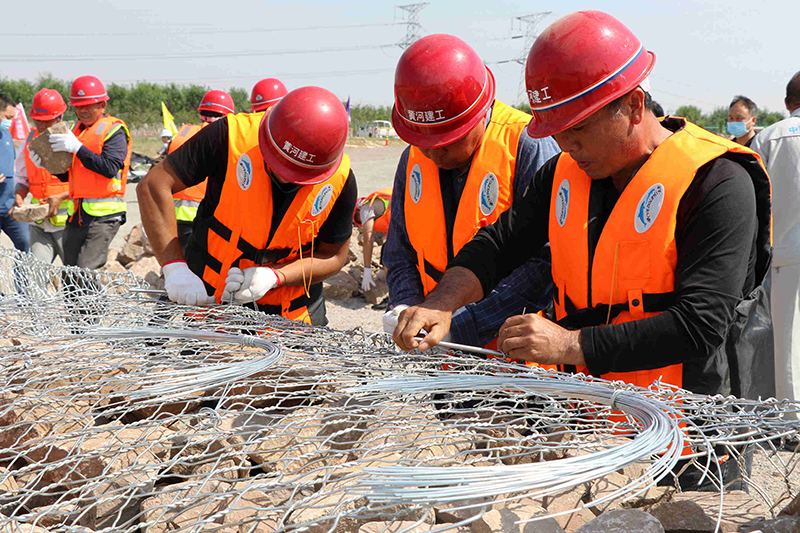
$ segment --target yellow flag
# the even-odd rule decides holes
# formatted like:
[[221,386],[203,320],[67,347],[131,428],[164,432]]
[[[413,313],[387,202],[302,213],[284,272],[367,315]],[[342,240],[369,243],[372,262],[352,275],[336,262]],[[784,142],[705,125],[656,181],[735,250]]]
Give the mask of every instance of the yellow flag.
[[172,131],[173,135],[176,135],[178,131],[174,121],[174,117],[172,115],[168,110],[164,102],[160,102],[162,103],[162,111],[164,128],[168,129]]

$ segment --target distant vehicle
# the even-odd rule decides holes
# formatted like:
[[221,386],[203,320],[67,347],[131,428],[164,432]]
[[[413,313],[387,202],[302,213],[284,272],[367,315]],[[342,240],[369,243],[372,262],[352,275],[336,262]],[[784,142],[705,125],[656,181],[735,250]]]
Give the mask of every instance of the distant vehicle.
[[375,120],[362,127],[362,133],[368,137],[386,138],[388,136],[392,138],[397,138],[398,136],[390,122],[386,120]]

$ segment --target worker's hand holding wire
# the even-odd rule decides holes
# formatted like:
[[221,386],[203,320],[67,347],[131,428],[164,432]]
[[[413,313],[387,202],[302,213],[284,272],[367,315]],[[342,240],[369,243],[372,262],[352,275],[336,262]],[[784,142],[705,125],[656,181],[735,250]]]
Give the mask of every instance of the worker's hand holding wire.
[[75,154],[78,152],[83,145],[80,140],[76,137],[72,131],[68,131],[67,133],[61,134],[54,134],[50,135],[49,140],[52,151],[57,152],[67,152]]
[[41,158],[38,154],[29,148],[28,152],[29,156],[29,158],[34,165],[38,168],[44,168],[42,159]]
[[226,278],[226,285],[222,297],[222,302],[230,301],[231,296],[235,302],[246,303],[257,301],[274,288],[280,286],[280,282],[276,271],[270,267],[252,267],[242,270],[236,267],[231,267]]
[[375,287],[376,283],[372,275],[372,271],[371,267],[365,267],[363,272],[362,283],[361,287],[363,292],[367,292]]
[[570,331],[547,319],[537,314],[527,314],[509,317],[499,331],[497,343],[499,349],[513,359],[553,365],[557,364],[586,365],[580,341],[580,330]]
[[[393,335],[394,342],[403,350],[417,349],[424,351],[436,346],[445,336],[449,331],[452,316],[452,312],[431,307],[426,307],[427,302],[418,306],[410,307],[399,314],[398,323]],[[423,331],[427,332],[421,342],[414,339]]]
[[183,261],[176,261],[165,264],[162,268],[165,278],[165,288],[171,301],[185,305],[203,305],[213,303],[215,299],[213,295],[209,297],[204,283],[200,278],[189,269],[187,263]]

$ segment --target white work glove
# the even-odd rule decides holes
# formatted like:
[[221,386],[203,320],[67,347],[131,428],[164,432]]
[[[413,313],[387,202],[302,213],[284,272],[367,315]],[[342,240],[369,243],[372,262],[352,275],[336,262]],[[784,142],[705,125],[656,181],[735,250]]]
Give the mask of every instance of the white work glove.
[[190,270],[186,262],[181,261],[166,264],[162,267],[162,271],[165,277],[165,288],[171,301],[185,305],[203,305],[213,303],[215,299],[213,295],[209,296],[204,283],[199,277]]
[[383,328],[384,332],[388,333],[393,335],[396,328],[398,324],[399,314],[410,306],[402,304],[395,306],[392,310],[385,312],[382,319],[383,323]]
[[29,157],[31,161],[36,167],[40,168],[44,168],[42,159],[39,155],[29,148]]
[[363,292],[365,293],[376,287],[376,283],[372,275],[371,267],[365,267],[363,274],[361,287]]
[[279,285],[279,280],[276,272],[271,267],[252,267],[242,270],[236,267],[231,267],[228,272],[225,288],[222,297],[222,302],[226,302],[230,301],[232,295],[234,301],[241,303],[247,303],[257,301],[263,297],[268,292]]
[[50,135],[49,140],[53,152],[67,152],[76,154],[83,145],[71,130],[63,134],[54,134]]

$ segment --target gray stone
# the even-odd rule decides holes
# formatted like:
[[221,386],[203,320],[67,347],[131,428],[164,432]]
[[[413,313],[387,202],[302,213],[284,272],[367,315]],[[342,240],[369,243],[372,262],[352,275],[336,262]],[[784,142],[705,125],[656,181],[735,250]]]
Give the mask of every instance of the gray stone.
[[748,528],[742,529],[742,533],[753,533],[759,531],[762,533],[796,533],[800,532],[800,517],[792,516],[782,516],[775,519],[759,521]]
[[[764,518],[767,512],[759,501],[743,491],[727,491],[724,496],[722,513],[721,532],[725,533],[740,532],[743,526]],[[715,521],[718,517],[720,504],[719,493],[709,492],[688,491],[673,495],[673,501],[689,500],[700,506],[708,517]]]
[[665,533],[665,530],[661,523],[654,517],[643,511],[632,509],[621,509],[617,510],[613,510],[603,514],[575,531],[577,533]]
[[30,144],[30,149],[41,157],[43,166],[52,174],[61,174],[67,172],[71,166],[73,161],[73,154],[68,152],[53,152],[49,140],[50,134],[60,134],[67,133],[69,129],[68,125],[62,121],[51,126],[32,140]]
[[143,246],[143,236],[144,236],[141,223],[133,226],[133,227],[125,239],[126,242],[133,245]]
[[779,514],[779,516],[800,516],[800,492],[795,497]]
[[[374,287],[370,290],[364,293],[366,301],[370,304],[376,304],[388,295],[389,291],[388,286],[386,282],[378,279],[375,279],[376,283]],[[373,275],[375,272],[373,270]]]
[[161,267],[157,259],[151,256],[152,257],[141,257],[135,262],[128,265],[127,267],[130,272],[137,276],[147,279],[148,274],[153,273],[157,279],[161,274]]
[[694,501],[686,500],[678,500],[663,504],[651,510],[651,514],[660,521],[667,533],[713,533],[716,529],[716,521],[711,519],[700,505]]
[[38,204],[23,204],[25,205],[15,207],[10,216],[15,220],[21,222],[32,223],[40,221],[46,218],[49,211],[49,204],[45,203]]
[[122,264],[115,260],[109,261],[98,270],[111,273],[118,273],[123,274],[127,272],[127,270]]
[[358,293],[360,288],[354,279],[348,274],[344,272],[338,272],[337,274],[323,281],[323,294],[326,299],[337,300],[348,300]]
[[117,258],[117,260],[124,266],[137,261],[144,256],[144,250],[142,246],[125,242]]

